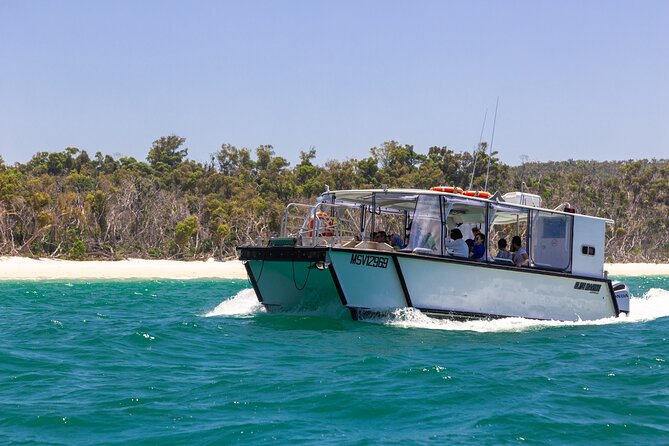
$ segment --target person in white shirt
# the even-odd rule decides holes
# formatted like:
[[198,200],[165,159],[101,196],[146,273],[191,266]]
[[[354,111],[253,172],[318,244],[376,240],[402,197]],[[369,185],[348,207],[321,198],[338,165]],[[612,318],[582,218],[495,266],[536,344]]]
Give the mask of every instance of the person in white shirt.
[[529,258],[528,254],[526,250],[522,245],[522,241],[520,236],[513,236],[511,246],[511,250],[513,253],[513,261],[516,266],[529,266]]
[[463,257],[469,257],[469,247],[463,239],[462,233],[459,228],[455,228],[450,231],[450,238],[447,238],[445,242],[445,246],[448,254],[452,256]]

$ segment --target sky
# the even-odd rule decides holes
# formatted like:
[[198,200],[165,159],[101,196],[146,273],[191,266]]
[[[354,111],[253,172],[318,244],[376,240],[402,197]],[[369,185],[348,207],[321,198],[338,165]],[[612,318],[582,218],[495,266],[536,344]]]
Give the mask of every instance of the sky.
[[204,162],[224,144],[252,149],[268,143],[294,166],[301,152],[316,148],[316,162],[369,157],[369,149],[390,140],[412,145],[419,154],[434,146],[446,146],[458,152],[474,150],[482,134],[505,164],[518,165],[524,160],[539,161],[577,159],[614,160],[669,157],[669,1],[568,0],[564,1],[395,1],[391,0],[287,1],[255,0],[221,1],[72,1],[0,0],[0,154],[7,165],[26,162],[38,151],[61,151],[67,147],[144,160],[154,139],[173,134],[186,138],[189,159]]

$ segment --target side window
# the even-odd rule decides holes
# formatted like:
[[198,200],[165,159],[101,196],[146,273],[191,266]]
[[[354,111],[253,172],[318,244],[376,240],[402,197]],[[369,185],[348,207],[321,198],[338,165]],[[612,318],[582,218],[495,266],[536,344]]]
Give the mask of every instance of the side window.
[[564,271],[570,270],[571,264],[571,251],[573,220],[572,216],[542,211],[533,211],[532,226],[532,242],[531,259],[536,266]]
[[[512,259],[513,252],[512,245],[512,240],[515,235],[521,237],[521,245],[529,251],[529,247],[527,246],[529,213],[527,209],[521,208],[516,208],[507,204],[490,204],[488,213],[489,227],[488,241],[490,253],[492,258]],[[507,247],[500,250],[500,240],[503,240],[502,244]]]
[[418,249],[425,252],[429,252],[435,254],[441,254],[443,236],[440,211],[439,196],[433,195],[420,195],[418,201],[410,229],[409,242],[407,249],[414,250]]
[[581,250],[581,251],[583,255],[594,256],[596,251],[595,252],[595,247],[586,245],[582,245]]

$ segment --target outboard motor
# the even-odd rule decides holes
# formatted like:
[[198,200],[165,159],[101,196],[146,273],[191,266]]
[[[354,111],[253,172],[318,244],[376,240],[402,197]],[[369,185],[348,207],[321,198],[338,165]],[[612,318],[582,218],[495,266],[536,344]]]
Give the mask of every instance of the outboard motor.
[[629,314],[630,294],[629,289],[625,283],[621,282],[613,282],[612,285],[615,295],[619,311],[621,313]]

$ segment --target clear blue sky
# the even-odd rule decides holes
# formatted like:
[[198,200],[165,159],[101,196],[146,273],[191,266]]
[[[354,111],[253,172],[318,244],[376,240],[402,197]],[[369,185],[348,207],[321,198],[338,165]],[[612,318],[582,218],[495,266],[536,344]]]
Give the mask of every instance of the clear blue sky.
[[505,163],[519,164],[523,154],[532,160],[669,158],[669,1],[401,1],[122,1],[60,1],[0,0],[0,152],[6,163],[25,162],[37,151],[59,151],[69,147],[144,160],[153,140],[173,133],[186,138],[190,159],[204,161],[224,143],[252,149],[261,144],[273,144],[277,153],[295,164],[300,150],[317,149],[317,162],[369,157],[369,148],[392,138],[423,153],[435,144],[459,151],[475,148],[487,108],[488,122],[484,139],[489,140],[496,97],[501,97],[493,146]]

